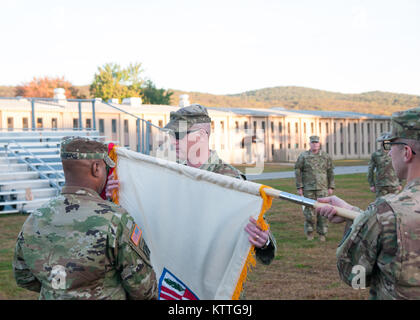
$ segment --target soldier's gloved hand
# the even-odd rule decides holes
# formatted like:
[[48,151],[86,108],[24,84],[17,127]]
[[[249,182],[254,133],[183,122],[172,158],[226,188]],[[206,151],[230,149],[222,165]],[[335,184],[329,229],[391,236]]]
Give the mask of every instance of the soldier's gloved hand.
[[329,188],[328,191],[328,195],[331,196],[333,194],[334,190],[335,189]]
[[371,192],[375,193],[376,191],[376,190],[375,186],[371,186],[373,187],[370,187]]
[[107,197],[109,198],[112,197],[112,193],[114,189],[115,190],[118,191],[119,187],[119,180],[115,179],[114,173],[112,173],[108,178],[107,184],[105,188],[106,196]]
[[298,194],[301,196],[303,196],[303,188],[299,188],[298,190]]
[[267,244],[269,237],[269,232],[268,230],[264,231],[257,225],[257,221],[254,218],[250,217],[249,221],[250,221],[245,228],[245,230],[249,235],[249,242],[253,245],[258,248],[262,248],[263,247]]
[[330,222],[335,223],[341,223],[345,221],[346,221],[346,219],[342,217],[336,215],[337,211],[336,210],[333,206],[344,208],[351,210],[354,208],[349,204],[336,196],[330,196],[332,197],[319,198],[318,197],[317,202],[330,204],[332,206],[326,206],[315,208],[316,212],[323,216],[327,217]]

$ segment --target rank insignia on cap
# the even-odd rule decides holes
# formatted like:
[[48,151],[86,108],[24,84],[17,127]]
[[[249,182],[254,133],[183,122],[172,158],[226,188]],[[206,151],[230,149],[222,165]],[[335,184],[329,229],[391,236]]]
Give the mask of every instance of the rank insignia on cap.
[[134,246],[138,246],[139,243],[141,238],[142,230],[135,224],[133,231],[131,235],[131,241],[136,245]]

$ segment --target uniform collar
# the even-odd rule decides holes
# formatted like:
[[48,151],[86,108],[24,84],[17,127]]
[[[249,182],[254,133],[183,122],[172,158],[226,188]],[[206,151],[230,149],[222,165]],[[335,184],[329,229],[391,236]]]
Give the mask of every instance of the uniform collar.
[[97,192],[92,189],[84,187],[74,186],[64,186],[63,188],[62,186],[61,194],[69,194],[82,195],[89,196],[95,198],[102,199]]
[[199,168],[199,169],[206,170],[210,167],[211,164],[214,164],[219,162],[219,158],[217,152],[213,150],[208,150],[210,151],[210,155],[208,161],[202,164]]
[[420,178],[414,178],[416,179],[412,179],[410,182],[409,181],[406,185],[404,189],[408,189],[416,186],[420,186]]

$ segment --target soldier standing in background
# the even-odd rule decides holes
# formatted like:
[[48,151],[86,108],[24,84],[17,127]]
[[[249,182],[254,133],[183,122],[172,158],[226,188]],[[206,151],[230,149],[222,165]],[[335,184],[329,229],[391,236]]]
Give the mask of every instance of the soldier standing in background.
[[[390,157],[381,144],[381,148],[371,154],[371,158],[369,162],[368,173],[368,181],[370,186],[370,190],[376,193],[376,198],[383,196],[389,193],[397,193],[402,190],[401,182],[398,178],[392,165],[392,161]],[[383,133],[376,141],[381,143],[389,138],[389,133]]]
[[[319,136],[310,136],[310,149],[300,154],[295,164],[295,171],[296,185],[299,195],[314,199],[325,197],[332,194],[335,187],[334,180],[333,166],[331,157],[325,152],[320,149]],[[328,220],[324,217],[316,214],[314,210],[308,207],[304,207],[303,213],[305,218],[304,227],[304,232],[308,240],[311,241],[314,239],[313,233],[314,229],[314,218],[316,215],[316,230],[320,237],[320,241],[326,241],[326,235],[328,231]]]
[[107,146],[99,142],[80,137],[72,138],[68,137],[61,142],[61,156],[66,183],[58,197],[54,198],[32,213],[25,222],[18,236],[13,264],[14,277],[18,286],[40,293],[39,299],[157,299],[157,286],[156,277],[149,260],[150,251],[141,235],[141,229],[123,208],[103,199],[99,196],[106,183],[107,171],[116,165],[108,156]]
[[[370,299],[420,299],[420,161],[420,107],[392,114],[392,132],[383,143],[384,150],[389,152],[393,166],[399,179],[407,179],[407,184],[399,194],[389,194],[378,198],[364,211],[359,214],[354,221],[348,221],[344,236],[336,252],[338,272],[342,280],[356,289],[370,286]],[[334,223],[343,223],[346,219],[336,215],[336,210],[329,205],[315,210]],[[320,202],[356,211],[362,211],[335,196],[319,199]]]

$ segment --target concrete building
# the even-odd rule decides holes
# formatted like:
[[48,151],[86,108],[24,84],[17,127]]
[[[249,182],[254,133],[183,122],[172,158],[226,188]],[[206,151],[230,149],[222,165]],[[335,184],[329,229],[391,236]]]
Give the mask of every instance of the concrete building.
[[[278,107],[268,109],[214,108],[208,108],[212,122],[211,126],[210,147],[218,152],[221,158],[233,164],[252,163],[259,157],[267,162],[286,161],[295,161],[301,152],[309,148],[309,136],[320,135],[322,148],[335,159],[353,159],[368,158],[377,147],[376,139],[382,132],[390,130],[390,117],[386,116],[347,112],[303,111],[288,110]],[[139,139],[145,140],[145,132],[150,132],[146,142],[153,154],[160,140],[156,138],[160,133],[160,129],[169,121],[169,112],[177,110],[180,106],[154,105],[144,105],[139,98],[127,98],[119,105],[115,100],[105,103],[100,100],[66,100],[62,90],[56,90],[54,99],[33,101],[23,98],[0,98],[0,130],[7,130],[58,130],[62,129],[81,130],[95,129],[108,140],[137,151]],[[182,106],[189,102],[189,98],[185,96],[181,98]],[[150,125],[140,122],[137,118],[145,119]]]

